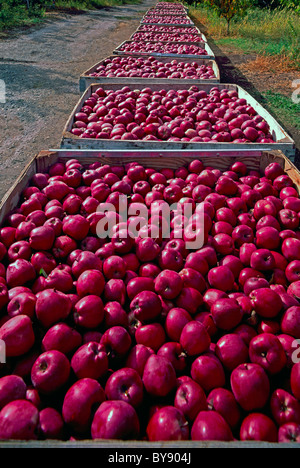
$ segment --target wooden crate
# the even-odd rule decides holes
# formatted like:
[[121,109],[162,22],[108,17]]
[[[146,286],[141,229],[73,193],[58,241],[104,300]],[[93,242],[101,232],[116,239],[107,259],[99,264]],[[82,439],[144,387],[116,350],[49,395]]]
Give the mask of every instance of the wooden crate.
[[[158,57],[180,58],[201,59],[215,59],[215,55],[213,51],[210,47],[207,42],[201,42],[197,43],[191,42],[172,42],[172,44],[199,46],[207,52],[207,55],[187,54],[166,53],[141,51],[137,54]],[[113,52],[114,54],[123,55],[131,55],[131,53],[127,51],[123,51],[122,48],[124,45],[129,44],[136,41],[128,40],[122,42]],[[143,41],[143,42],[155,44],[159,42],[163,44],[167,44],[169,42],[153,41]]]
[[144,23],[143,18],[140,22],[141,25],[150,25],[167,26],[173,26],[184,27],[188,27],[195,26],[195,24],[191,19],[189,22],[180,24],[175,23],[159,22],[145,22]]
[[[153,24],[149,26],[153,26],[164,29],[174,28],[179,29],[184,29],[179,25],[167,25],[169,24],[164,25],[160,24],[161,25]],[[136,30],[136,32],[146,32],[145,27],[146,26],[147,28],[147,24],[140,24]],[[196,34],[201,34],[201,32],[199,28],[194,25],[192,25],[188,26],[194,30]],[[162,32],[166,32],[166,31],[160,31]],[[186,29],[186,27],[183,28]],[[160,32],[159,30],[158,32]]]
[[[207,42],[207,38],[206,37],[203,33],[199,32],[200,33],[194,33],[193,35],[197,36],[197,40],[195,41],[191,41],[188,43],[197,45],[200,43]],[[135,40],[134,36],[136,35],[134,34],[147,34],[147,32],[145,31],[136,30],[130,37],[129,40]],[[175,36],[175,34],[187,34],[182,32],[178,33],[172,32],[171,33],[167,33],[171,36]],[[169,43],[174,41],[162,41],[158,39],[158,40],[155,39],[155,41],[157,41],[164,43]],[[154,36],[155,35],[165,34],[163,32],[153,32]],[[174,42],[180,42],[176,40],[175,40]],[[149,42],[148,40],[145,41]]]
[[[122,164],[132,161],[142,162],[145,166],[159,169],[166,167],[178,168],[196,158],[202,159],[206,165],[211,165],[223,171],[229,168],[232,163],[237,160],[236,156],[216,155],[206,155],[200,152],[157,153],[152,153],[151,158],[145,158],[141,152],[81,151],[45,150],[34,156],[21,173],[13,185],[0,202],[0,226],[4,223],[5,219],[9,213],[18,207],[22,191],[28,186],[33,175],[39,172],[46,172],[51,165],[59,161],[65,162],[71,158],[76,158],[86,167],[93,162],[100,160],[103,164]],[[0,448],[100,448],[109,450],[113,453],[118,449],[130,450],[135,449],[140,451],[147,449],[157,452],[170,450],[185,451],[202,448],[300,448],[300,443],[275,443],[251,441],[234,441],[230,442],[216,441],[173,441],[151,442],[136,440],[125,441],[121,440],[75,440],[65,441],[48,439],[36,441],[8,440],[0,440]],[[290,160],[280,151],[262,152],[259,158],[252,155],[238,158],[246,164],[248,168],[263,171],[268,164],[275,161],[279,163],[298,188],[300,188],[300,173]]]
[[[79,88],[80,92],[84,92],[90,85],[99,82],[105,83],[114,82],[118,82],[126,85],[130,83],[140,84],[141,83],[152,85],[154,81],[162,85],[163,87],[167,84],[178,84],[183,83],[188,86],[193,85],[200,85],[200,83],[220,83],[220,71],[216,61],[209,59],[197,59],[193,60],[188,58],[181,58],[177,61],[185,63],[193,61],[200,65],[204,64],[212,66],[215,74],[215,78],[205,80],[195,79],[180,79],[156,78],[126,77],[122,78],[112,77],[96,77],[90,76],[97,68],[100,65],[107,59],[115,58],[115,56],[109,56],[94,65],[82,74],[79,79]],[[159,57],[158,60],[163,63],[168,63],[175,58]],[[138,54],[136,55],[132,54],[130,57],[138,58],[139,57],[146,57]]]
[[90,150],[73,150],[55,149],[42,151],[31,159],[9,191],[5,195],[0,203],[0,225],[2,225],[7,215],[17,207],[20,200],[20,195],[24,189],[29,183],[34,174],[38,172],[46,172],[51,165],[59,161],[65,162],[69,159],[76,158],[86,167],[93,162],[100,161],[104,164],[120,165],[130,162],[140,162],[146,167],[153,167],[159,170],[166,167],[174,169],[186,165],[194,159],[200,159],[204,162],[205,166],[212,166],[222,171],[226,171],[234,161],[238,160],[244,162],[249,170],[257,170],[262,173],[267,165],[273,162],[278,162],[292,179],[296,186],[300,189],[300,173],[293,163],[282,152],[278,150],[255,152],[245,152],[238,155],[230,152],[208,152],[196,150],[192,151],[148,151],[142,152],[138,150]]
[[[93,84],[85,91],[74,108],[63,130],[62,138],[60,147],[66,149],[96,149],[101,150],[106,149],[135,150],[133,149],[145,150],[149,149],[154,150],[161,150],[165,149],[176,150],[188,150],[215,151],[221,152],[226,151],[236,152],[238,154],[244,151],[269,151],[275,149],[279,149],[287,156],[293,160],[295,156],[295,143],[285,130],[278,123],[249,93],[239,86],[235,84],[227,84],[221,83],[217,84],[201,83],[201,89],[206,91],[210,90],[212,86],[222,89],[237,90],[239,97],[245,98],[250,105],[269,123],[273,137],[276,142],[271,144],[263,143],[226,143],[180,142],[158,141],[149,141],[137,140],[133,141],[121,140],[110,140],[87,138],[81,138],[72,134],[71,131],[74,120],[74,116],[82,107],[85,100],[100,86],[104,89],[120,89],[120,84],[112,82],[108,83],[104,83]],[[164,89],[187,89],[183,79],[181,84],[172,84],[168,83],[163,86]],[[127,84],[130,89],[144,89],[144,83],[137,83],[133,84]],[[161,89],[162,85],[152,82],[150,87],[154,90]]]

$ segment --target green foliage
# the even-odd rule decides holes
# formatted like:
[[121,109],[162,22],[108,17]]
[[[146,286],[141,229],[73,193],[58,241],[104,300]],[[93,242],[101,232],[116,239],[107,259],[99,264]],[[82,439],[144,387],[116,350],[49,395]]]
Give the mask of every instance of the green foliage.
[[227,24],[227,34],[231,33],[230,32],[230,24],[233,19],[240,18],[244,17],[246,14],[248,9],[252,4],[252,0],[204,0],[206,4],[208,4],[213,10],[217,12],[218,15],[226,20]]

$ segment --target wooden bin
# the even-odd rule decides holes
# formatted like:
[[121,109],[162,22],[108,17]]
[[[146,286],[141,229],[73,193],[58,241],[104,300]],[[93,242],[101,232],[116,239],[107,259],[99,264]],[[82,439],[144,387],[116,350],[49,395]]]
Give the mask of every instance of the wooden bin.
[[[76,158],[86,167],[93,162],[100,161],[104,164],[121,164],[132,161],[142,162],[146,167],[153,167],[158,170],[164,167],[178,168],[194,159],[199,158],[207,165],[211,165],[223,171],[229,168],[232,163],[237,160],[236,156],[214,155],[206,155],[201,152],[152,153],[151,158],[145,158],[141,152],[85,151],[73,151],[51,150],[49,151],[42,151],[31,159],[13,185],[0,202],[0,226],[4,223],[6,216],[19,205],[22,191],[28,186],[32,177],[38,172],[46,172],[51,165],[59,161],[65,162],[71,158]],[[299,448],[300,443],[277,443],[250,441],[234,441],[230,442],[216,441],[178,441],[150,442],[138,440],[125,441],[121,440],[74,440],[64,441],[47,439],[38,441],[6,440],[0,440],[0,448],[105,448],[114,451],[118,449],[150,449],[158,451],[174,449],[187,451],[198,448]],[[280,151],[263,152],[259,157],[255,156],[239,157],[238,160],[243,161],[249,169],[264,170],[266,166],[272,162],[278,162],[293,181],[299,190],[300,187],[300,173],[287,157]]]
[[[185,54],[168,53],[158,52],[154,52],[141,51],[137,54],[146,55],[151,55],[157,57],[185,58],[193,58],[197,59],[198,58],[215,59],[215,55],[213,51],[210,47],[207,42],[201,42],[197,43],[191,42],[172,42],[172,44],[199,46],[207,52],[207,55]],[[136,41],[128,40],[122,42],[113,52],[114,54],[123,55],[131,55],[131,52],[127,51],[123,51],[122,48],[124,45],[129,44]],[[155,41],[143,41],[147,43],[157,44],[158,42],[162,42],[162,44],[166,44],[169,42]],[[136,52],[133,53],[136,54]]]
[[145,22],[144,23],[143,18],[140,22],[141,25],[151,25],[168,26],[173,26],[184,27],[188,27],[195,26],[195,24],[191,19],[189,22],[185,23],[178,24],[178,23],[157,22]]
[[[189,41],[190,44],[195,44],[197,45],[204,42],[207,42],[207,38],[206,37],[203,33],[202,34],[201,32],[193,34],[198,36],[196,41]],[[135,40],[134,38],[135,34],[147,34],[147,32],[145,31],[136,30],[130,37],[129,40],[131,41]],[[163,41],[158,39],[157,41],[155,38],[155,42],[169,43],[172,42],[181,42],[177,40],[171,41]],[[154,36],[155,35],[165,34],[163,32],[153,32]],[[171,33],[167,33],[171,36],[176,36],[174,35],[179,33],[172,32]],[[178,34],[186,34],[182,32],[181,32]],[[148,40],[145,41],[149,42]]]
[[[72,134],[71,131],[74,120],[74,115],[81,110],[85,100],[100,86],[104,89],[111,89],[116,90],[123,86],[118,83],[103,83],[92,84],[83,94],[75,106],[64,127],[60,147],[66,149],[94,149],[98,150],[109,149],[132,150],[136,149],[143,150],[180,150],[185,149],[187,150],[216,151],[220,152],[227,151],[238,154],[245,151],[267,151],[275,149],[279,149],[287,156],[293,160],[295,156],[295,143],[287,133],[271,115],[247,92],[242,88],[235,84],[225,84],[221,83],[217,84],[201,83],[201,89],[207,91],[214,87],[221,89],[237,90],[239,97],[245,98],[250,105],[269,123],[271,132],[276,142],[271,144],[263,143],[240,143],[224,142],[220,143],[186,142],[154,141],[149,141],[137,140],[133,141],[125,140],[114,140],[85,138],[81,138]],[[168,84],[164,85],[163,89],[187,89],[183,79],[181,84]],[[145,83],[127,84],[130,89],[142,89]],[[154,90],[162,89],[162,85],[152,81],[151,87]]]
[[[115,56],[108,56],[93,66],[82,74],[79,79],[79,91],[84,92],[91,84],[95,84],[98,82],[106,83],[113,82],[118,82],[126,85],[132,83],[140,84],[142,83],[152,85],[154,81],[164,86],[167,84],[179,84],[183,83],[186,85],[200,85],[200,83],[220,83],[220,73],[219,68],[215,60],[207,59],[197,59],[193,60],[189,58],[181,58],[177,61],[185,63],[193,61],[200,65],[206,64],[212,66],[215,74],[215,78],[205,80],[195,79],[152,78],[130,77],[119,78],[115,77],[98,77],[90,76],[97,68],[100,65],[107,59],[115,58]],[[175,58],[161,57],[158,60],[163,63],[168,63]],[[145,57],[138,54],[136,55],[130,55],[130,57]]]
[[[183,28],[179,25],[170,25],[166,24],[166,25],[161,24],[157,25],[158,24],[153,25],[153,24],[149,26],[152,26],[157,27],[165,29],[173,28],[180,29],[186,29],[186,27]],[[140,24],[136,30],[136,32],[146,32],[144,28],[148,24]],[[195,34],[201,34],[201,32],[199,28],[194,25],[189,25],[189,27],[193,29]],[[168,31],[160,31],[163,32],[170,32]],[[159,34],[159,31],[158,32]]]

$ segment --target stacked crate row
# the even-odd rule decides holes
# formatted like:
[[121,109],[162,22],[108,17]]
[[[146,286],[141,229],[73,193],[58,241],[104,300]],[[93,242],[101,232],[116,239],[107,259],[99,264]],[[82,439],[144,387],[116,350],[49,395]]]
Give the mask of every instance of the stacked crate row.
[[[67,167],[78,168],[91,178],[95,168],[104,170],[108,167],[125,170],[127,163],[134,162],[156,171],[166,170],[175,174],[195,162],[223,173],[238,164],[255,174],[262,173],[272,163],[278,164],[284,174],[288,174],[295,187],[299,188],[299,173],[291,162],[294,152],[294,143],[275,119],[244,90],[236,84],[220,83],[220,74],[215,58],[206,38],[188,17],[187,10],[181,3],[159,2],[147,12],[136,32],[110,55],[86,71],[80,78],[80,90],[83,94],[73,110],[64,129],[60,149],[43,151],[32,159],[0,204],[0,226],[7,226],[8,219],[18,221],[12,214],[20,215],[18,208],[23,201],[22,210],[27,208],[25,194],[30,197],[33,180],[42,187],[47,185],[45,173],[54,178],[60,183],[61,169]],[[263,122],[267,125],[270,142],[242,142],[215,140],[194,134],[196,128],[199,135],[200,128],[192,125],[193,107],[202,102],[208,106],[206,99],[213,105],[215,95],[225,100],[238,103],[250,117],[258,116],[257,123]],[[124,113],[114,114],[124,117],[126,113],[126,106],[135,106],[139,98],[154,96],[164,101],[167,114],[161,114],[158,120],[151,114],[150,124],[160,123],[160,132],[156,129],[156,133],[139,139],[135,129],[139,127],[141,132],[145,130],[145,120],[149,117],[141,105],[135,115],[140,117],[137,121],[120,122],[122,130],[112,136],[114,99],[118,94],[124,103]],[[81,434],[78,438],[66,440],[66,446],[85,447],[110,447],[110,442],[81,440]],[[148,44],[157,44],[157,51],[130,53],[126,45],[144,41]],[[182,126],[174,126],[177,136],[165,137],[162,131],[165,124],[176,121],[181,118]],[[47,446],[48,441],[45,433],[42,439],[35,443],[33,431],[30,446]],[[181,44],[176,53],[162,52],[163,47],[172,44]],[[57,439],[61,440],[58,433],[52,432],[49,437],[55,439],[51,446],[58,447]],[[190,54],[191,46],[201,47],[202,54]],[[121,441],[118,447],[134,447],[130,441]],[[209,111],[204,105],[203,113],[196,122],[206,121],[204,115]],[[228,438],[233,446],[242,447],[238,441]],[[24,363],[19,366],[19,371],[28,372],[29,363],[24,371]],[[168,104],[168,98],[176,100],[171,108]],[[72,412],[70,420],[73,425],[76,411]],[[191,125],[185,127],[189,112]],[[56,313],[59,317],[64,312],[57,307]],[[201,443],[196,442],[190,447],[202,447]],[[201,135],[209,130],[204,124]],[[147,441],[142,440],[141,447],[147,447]],[[54,210],[56,198],[54,194],[52,198]],[[61,343],[65,348],[71,343]],[[74,254],[78,256],[79,252],[74,249]],[[197,108],[197,116],[202,109]],[[34,430],[34,420],[30,430]],[[84,400],[84,387],[81,393]],[[154,104],[153,111],[159,107]],[[203,446],[210,446],[206,441]],[[137,137],[131,140],[130,135]],[[186,103],[190,95],[191,101]],[[5,446],[5,440],[0,445]]]
[[[187,9],[180,3],[158,2],[155,6],[149,9],[143,17],[137,29],[130,38],[116,47],[112,54],[95,64],[80,76],[79,85],[82,95],[72,112],[65,126],[61,142],[61,149],[104,149],[108,146],[112,149],[127,149],[156,150],[181,149],[237,153],[250,151],[254,154],[264,150],[280,149],[293,161],[295,154],[294,141],[276,120],[245,90],[235,83],[220,83],[220,72],[215,55],[205,36],[189,17]],[[243,114],[248,114],[249,121],[258,113],[257,119],[265,120],[257,131],[247,131],[246,135],[240,131],[230,132],[225,124],[223,135],[212,135],[215,131],[209,127],[210,133],[199,132],[194,128],[185,135],[175,130],[175,135],[169,135],[169,132],[159,132],[163,138],[155,133],[145,135],[141,129],[133,137],[131,131],[124,127],[123,135],[110,134],[106,125],[104,134],[98,125],[89,125],[82,111],[86,102],[90,103],[91,96],[100,88],[105,92],[118,91],[124,86],[128,87],[128,92],[147,87],[154,92],[164,92],[171,93],[176,90],[189,89],[194,86],[196,92],[204,93],[204,97],[213,100],[214,91],[223,92],[222,97],[230,100],[233,95],[238,101]],[[194,109],[189,109],[189,117],[196,121]],[[159,120],[160,124],[170,119],[168,114],[165,120]],[[129,122],[129,128],[133,128],[133,123]],[[180,117],[188,115],[183,111]],[[100,124],[104,120],[100,115]],[[108,115],[104,122],[110,120]]]

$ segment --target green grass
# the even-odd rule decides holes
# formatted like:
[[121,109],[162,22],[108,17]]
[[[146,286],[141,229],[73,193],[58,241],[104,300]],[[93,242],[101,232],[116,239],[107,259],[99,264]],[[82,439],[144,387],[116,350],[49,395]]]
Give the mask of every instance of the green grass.
[[288,125],[293,127],[298,130],[300,130],[300,111],[299,113],[300,104],[294,103],[291,97],[287,97],[269,90],[263,93],[263,98],[268,106],[278,117],[282,122],[286,122]]
[[56,0],[55,5],[56,3],[56,9],[65,9],[82,10],[97,9],[105,7],[110,7],[122,5],[127,4],[133,4],[140,3],[140,0]]
[[[16,6],[12,5],[10,0],[0,1],[0,31],[8,32],[10,30],[14,28],[24,27],[28,27],[42,22],[46,14],[48,8],[41,8],[35,7],[28,10],[25,5],[20,4]],[[48,11],[62,11],[60,10],[78,12],[116,6],[128,4],[138,4],[142,0],[55,0],[55,7],[49,7]]]
[[19,27],[27,27],[41,22],[43,17],[45,13],[45,9],[35,8],[31,9],[28,11],[25,5],[14,6],[10,5],[4,1],[1,6],[0,13],[0,31],[4,31],[12,28]]
[[291,9],[278,9],[272,10],[255,8],[249,9],[245,17],[236,20],[232,22],[231,27],[230,36],[227,35],[227,25],[225,20],[217,15],[216,12],[205,6],[200,6],[196,8],[190,7],[190,13],[192,17],[206,27],[209,35],[215,39],[219,44],[232,45],[237,47],[246,52],[251,53],[274,55],[284,55],[293,63],[300,67],[300,15]]

